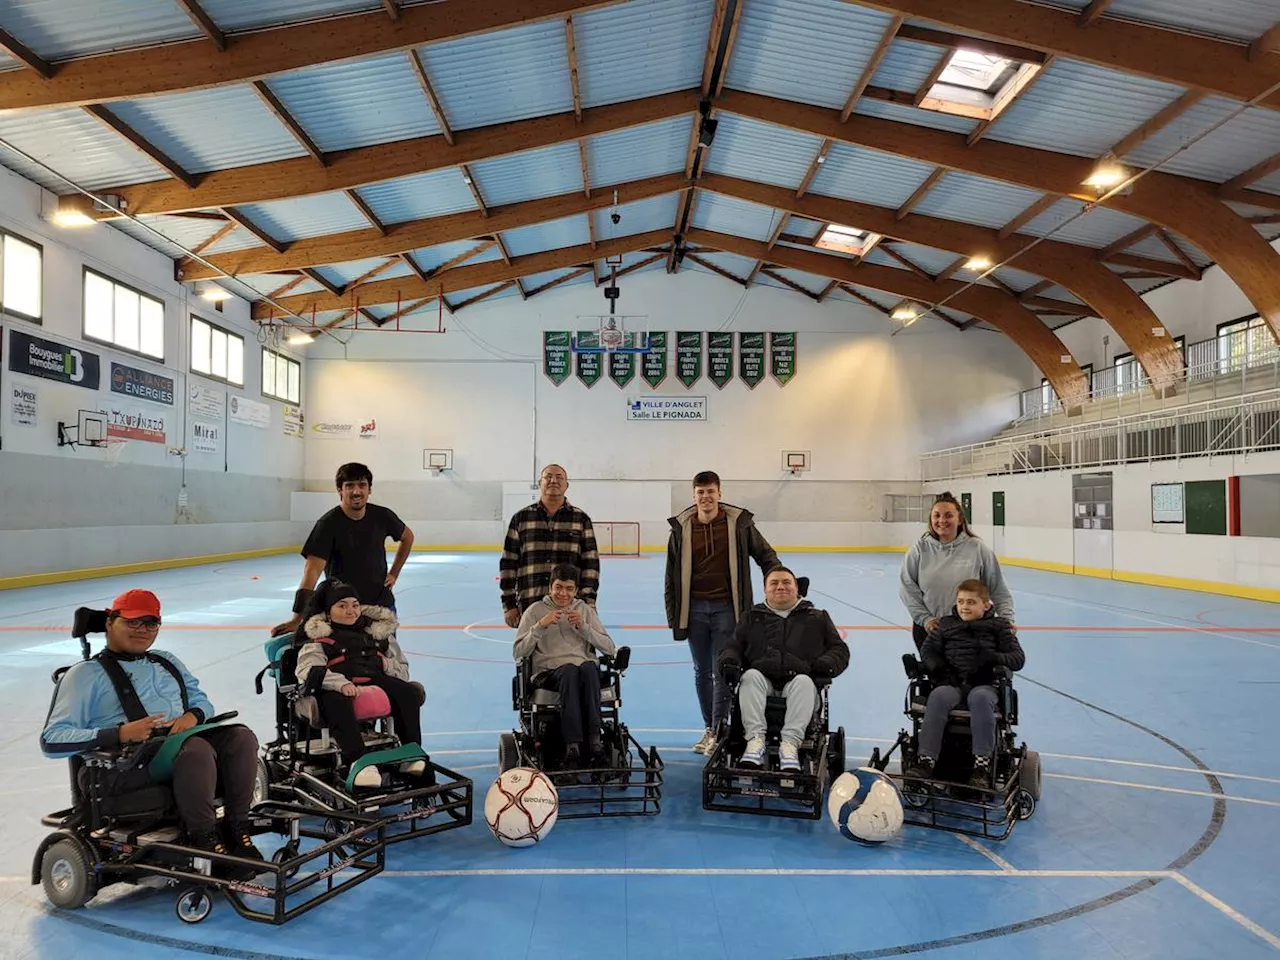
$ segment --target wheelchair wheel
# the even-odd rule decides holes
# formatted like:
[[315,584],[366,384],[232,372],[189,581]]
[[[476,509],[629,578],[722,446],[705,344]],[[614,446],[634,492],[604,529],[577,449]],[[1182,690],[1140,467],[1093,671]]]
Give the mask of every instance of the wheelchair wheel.
[[265,760],[259,756],[256,763],[255,777],[251,797],[251,804],[262,803],[268,799],[270,781],[269,772]]
[[845,732],[842,726],[830,735],[828,743],[828,766],[829,778],[832,782],[845,772]]
[[516,738],[514,733],[502,733],[499,738],[498,755],[499,774],[519,766],[519,752]]
[[[272,862],[278,864],[282,864],[299,856],[299,844],[295,841],[291,840],[274,852],[271,857]],[[287,879],[296,876],[299,867],[294,867],[284,873]]]
[[212,908],[212,898],[207,890],[201,887],[190,886],[181,890],[175,902],[175,913],[182,922],[189,924],[199,923],[208,917]]
[[1019,784],[1036,802],[1041,798],[1041,780],[1042,774],[1039,752],[1028,750],[1022,761],[1019,776]]
[[1037,804],[1037,800],[1027,789],[1019,789],[1016,801],[1016,814],[1019,820],[1024,820],[1028,819],[1034,814]]
[[93,898],[97,891],[96,875],[90,870],[88,857],[81,843],[73,838],[67,837],[52,844],[43,855],[41,863],[41,878],[44,891],[48,899],[54,906],[66,909],[79,908]]

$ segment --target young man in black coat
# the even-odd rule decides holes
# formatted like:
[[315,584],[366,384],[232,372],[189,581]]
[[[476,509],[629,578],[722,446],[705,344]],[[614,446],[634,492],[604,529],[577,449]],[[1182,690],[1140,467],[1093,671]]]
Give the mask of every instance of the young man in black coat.
[[969,579],[959,584],[953,613],[940,619],[923,643],[920,656],[926,673],[936,684],[929,696],[919,738],[919,753],[916,765],[906,772],[909,778],[929,779],[940,751],[948,715],[952,709],[965,702],[970,713],[974,766],[969,785],[980,788],[991,786],[991,761],[996,745],[995,713],[997,700],[993,671],[998,665],[1017,672],[1025,664],[1025,655],[1009,621],[994,615],[989,589],[981,580]]
[[766,726],[765,708],[768,695],[784,695],[787,705],[779,750],[779,767],[785,771],[800,770],[798,749],[815,711],[817,693],[814,678],[833,678],[843,672],[849,664],[849,651],[827,612],[800,598],[797,581],[791,570],[781,566],[771,569],[765,578],[765,603],[756,605],[745,614],[718,659],[719,674],[727,686],[740,682],[738,701],[747,745],[740,762],[744,766],[760,766],[764,759]]

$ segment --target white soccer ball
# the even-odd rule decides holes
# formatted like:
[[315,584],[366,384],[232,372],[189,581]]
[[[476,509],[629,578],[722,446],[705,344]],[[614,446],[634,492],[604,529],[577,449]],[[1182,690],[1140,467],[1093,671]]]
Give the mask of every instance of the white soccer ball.
[[848,839],[868,845],[877,845],[890,839],[898,833],[904,821],[902,801],[898,787],[888,776],[872,768],[864,767],[842,774],[832,783],[827,802],[829,817],[839,832]]
[[553,784],[542,772],[529,768],[518,767],[503,772],[489,789],[485,802],[485,819],[496,838],[509,847],[526,847],[537,843],[548,835],[556,822],[558,811],[558,794]]

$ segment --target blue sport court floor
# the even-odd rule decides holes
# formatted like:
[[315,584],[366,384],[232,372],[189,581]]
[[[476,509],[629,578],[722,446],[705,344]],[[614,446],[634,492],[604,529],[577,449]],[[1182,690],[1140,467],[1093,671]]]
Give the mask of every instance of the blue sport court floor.
[[[266,627],[285,617],[302,564],[285,556],[0,593],[0,805],[0,956],[45,958],[294,957],[463,958],[720,958],[891,957],[924,953],[943,958],[1139,958],[1243,960],[1280,955],[1280,622],[1275,605],[1017,569],[1008,569],[1028,664],[1019,680],[1023,738],[1044,757],[1044,796],[1035,815],[1002,844],[909,828],[884,847],[868,849],[843,840],[830,824],[703,812],[698,757],[688,749],[701,732],[686,649],[662,626],[662,557],[605,560],[600,609],[614,636],[634,649],[622,716],[644,744],[657,744],[667,764],[663,811],[656,819],[561,822],[542,845],[508,850],[491,838],[479,809],[472,826],[390,849],[387,872],[280,929],[243,921],[220,900],[206,922],[190,928],[174,918],[172,893],[118,885],[73,914],[52,910],[29,880],[32,854],[44,832],[38,817],[66,802],[66,764],[42,758],[36,743],[51,693],[50,672],[79,655],[67,629],[76,605],[104,605],[125,586],[145,586],[162,596],[165,623],[159,642],[192,667],[220,710],[234,709],[266,739],[272,729],[271,698],[252,693]],[[511,631],[499,625],[495,555],[414,554],[397,588],[405,648],[429,695],[422,720],[431,755],[475,778],[479,799],[496,772],[496,736],[510,725]],[[911,647],[897,593],[898,556],[823,554],[784,558],[814,581],[810,599],[829,610],[852,646],[852,668],[832,688],[833,722],[844,725],[854,766],[900,729],[904,681],[898,656]]]

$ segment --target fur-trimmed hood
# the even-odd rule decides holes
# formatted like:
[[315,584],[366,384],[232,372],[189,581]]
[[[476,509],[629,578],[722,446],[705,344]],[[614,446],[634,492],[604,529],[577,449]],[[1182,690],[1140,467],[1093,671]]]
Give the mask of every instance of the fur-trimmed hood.
[[[380,641],[388,640],[395,634],[398,627],[398,621],[393,611],[386,607],[376,605],[362,606],[361,618],[351,625],[351,629],[360,629],[374,639]],[[314,641],[319,641],[332,636],[333,628],[326,613],[318,613],[309,618],[302,627],[306,637]]]

